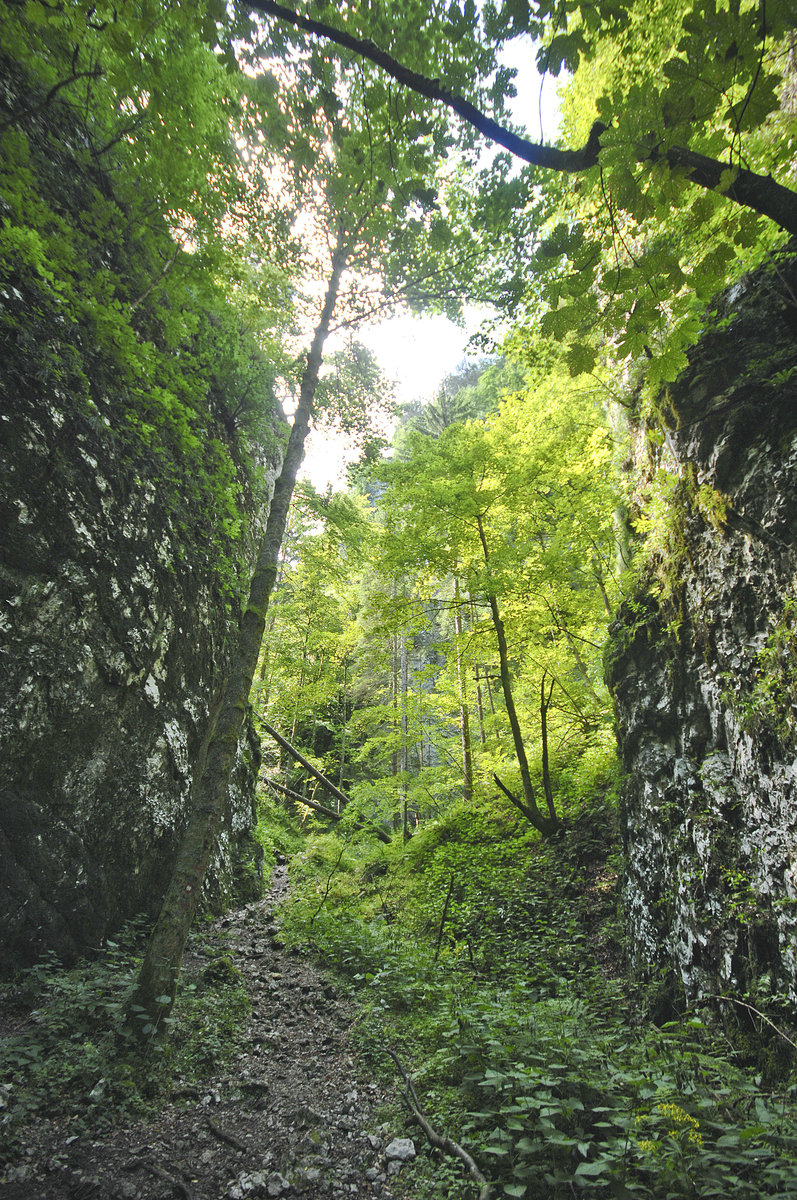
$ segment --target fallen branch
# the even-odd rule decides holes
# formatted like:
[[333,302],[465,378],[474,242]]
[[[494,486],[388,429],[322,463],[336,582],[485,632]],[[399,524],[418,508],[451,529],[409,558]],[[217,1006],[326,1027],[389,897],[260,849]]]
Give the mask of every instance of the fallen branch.
[[[333,820],[338,821],[342,820],[342,814],[338,812],[307,798],[301,794],[273,780],[266,778],[265,782],[271,787],[291,799]],[[373,833],[377,838],[385,844],[391,844],[391,837],[378,827],[370,823],[357,820],[353,826],[358,829]]]
[[345,806],[350,803],[350,798],[343,792],[326,776],[308,761],[306,757],[280,734],[273,726],[261,719],[261,726],[278,744],[282,748],[316,778],[329,793]]
[[248,1149],[246,1145],[234,1136],[226,1132],[218,1126],[211,1120],[207,1118],[206,1125],[210,1132],[221,1141],[240,1151],[245,1151]]
[[182,1196],[184,1200],[193,1200],[193,1193],[186,1183],[176,1179],[154,1164],[144,1158],[135,1158],[128,1161],[125,1165],[125,1170],[132,1171],[139,1169],[147,1171],[162,1181],[170,1185],[178,1195]]
[[435,1131],[423,1114],[413,1083],[395,1052],[387,1047],[383,1047],[384,1052],[394,1060],[405,1083],[403,1098],[410,1112],[425,1134],[430,1143],[437,1148],[459,1159],[465,1166],[472,1177],[480,1186],[479,1200],[491,1200],[492,1188],[469,1153],[458,1143],[447,1136],[442,1136]]
[[760,1018],[768,1025],[786,1042],[797,1051],[797,1044],[781,1029],[769,1018],[761,1011],[748,1003],[734,997],[721,995],[708,994],[701,997],[701,999],[708,1000],[722,1001],[734,1004],[746,1009]]
[[269,786],[285,796],[295,801],[304,805],[312,810],[333,820],[340,821],[342,814],[306,797],[292,789],[270,778],[266,778],[265,781]]

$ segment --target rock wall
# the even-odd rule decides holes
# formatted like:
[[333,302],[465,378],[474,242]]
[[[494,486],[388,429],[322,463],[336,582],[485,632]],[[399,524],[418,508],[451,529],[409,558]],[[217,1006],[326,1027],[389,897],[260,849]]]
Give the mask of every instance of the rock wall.
[[[38,24],[27,32],[42,52],[0,59],[0,182],[3,237],[0,241],[0,917],[0,968],[7,969],[51,950],[69,959],[139,913],[152,917],[160,908],[226,672],[286,424],[273,398],[273,367],[217,277],[215,259],[203,266],[199,245],[179,251],[173,236],[175,197],[195,186],[175,172],[165,195],[154,185],[146,130],[137,146],[107,126],[115,110],[106,93],[89,87],[80,101],[67,89],[51,88],[70,50],[55,26],[39,44]],[[258,887],[258,848],[250,836],[259,748],[250,730],[241,747],[205,901],[216,908]]]
[[[193,776],[201,760],[211,712],[223,680],[234,605],[209,566],[201,530],[188,531],[170,504],[157,458],[120,465],[112,425],[122,415],[111,397],[103,405],[108,424],[79,415],[69,397],[38,392],[5,397],[0,423],[4,465],[0,513],[4,535],[0,565],[0,624],[3,668],[0,689],[0,952],[7,965],[49,949],[67,957],[93,944],[132,915],[157,913],[187,812]],[[244,863],[254,857],[250,840],[258,749],[251,736],[242,748],[207,898],[218,904],[236,889]]]
[[674,480],[664,551],[651,557],[638,588],[617,615],[607,656],[607,676],[616,706],[620,749],[627,774],[623,818],[626,855],[625,905],[636,970],[647,978],[668,977],[691,997],[738,989],[764,1001],[797,1002],[797,265],[786,259],[731,290],[718,307],[719,325],[705,335],[665,401],[668,430],[664,453]]

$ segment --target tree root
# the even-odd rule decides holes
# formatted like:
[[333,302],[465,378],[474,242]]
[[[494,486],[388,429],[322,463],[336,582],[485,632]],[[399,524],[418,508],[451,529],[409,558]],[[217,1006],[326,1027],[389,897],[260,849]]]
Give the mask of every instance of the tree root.
[[387,1047],[383,1047],[384,1052],[394,1060],[400,1072],[405,1084],[403,1099],[413,1117],[422,1129],[431,1145],[459,1159],[465,1166],[472,1177],[480,1186],[479,1200],[491,1200],[493,1186],[488,1182],[471,1156],[461,1145],[449,1137],[438,1134],[431,1126],[421,1110],[420,1103],[412,1081],[395,1052]]

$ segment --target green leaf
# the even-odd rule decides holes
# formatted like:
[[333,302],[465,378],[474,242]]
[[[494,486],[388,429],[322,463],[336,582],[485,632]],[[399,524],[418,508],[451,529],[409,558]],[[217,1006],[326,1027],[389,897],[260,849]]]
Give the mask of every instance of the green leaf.
[[739,175],[739,167],[734,167],[723,170],[721,174],[717,189],[720,193],[725,193],[732,187]]
[[515,1145],[516,1149],[525,1154],[536,1154],[543,1148],[545,1143],[538,1140],[533,1140],[527,1137],[519,1138]]
[[597,360],[597,350],[587,343],[576,342],[569,346],[565,357],[569,373],[574,377],[594,370]]
[[612,1166],[611,1160],[603,1159],[593,1162],[588,1162],[580,1163],[576,1168],[574,1173],[575,1177],[595,1177],[606,1173]]

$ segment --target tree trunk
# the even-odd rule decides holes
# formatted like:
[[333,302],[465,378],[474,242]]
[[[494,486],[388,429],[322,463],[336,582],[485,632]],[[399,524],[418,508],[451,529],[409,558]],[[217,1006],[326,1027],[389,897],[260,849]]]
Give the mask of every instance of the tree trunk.
[[463,766],[463,798],[467,805],[471,803],[473,796],[473,781],[472,752],[466,682],[462,657],[462,631],[461,598],[459,578],[455,576],[454,583],[454,628],[460,726]]
[[546,672],[544,670],[540,684],[540,705],[541,727],[542,759],[543,787],[550,816],[554,821],[558,820],[554,805],[549,762],[547,723],[547,714],[553,691],[555,680],[552,679],[547,699],[545,693]]
[[480,675],[480,665],[476,662],[475,667],[476,693],[477,711],[478,718],[480,743],[482,747],[486,747],[486,736],[485,731],[483,702]]
[[[513,695],[505,630],[496,598],[490,587],[488,598],[499,650],[499,668],[506,709],[521,777],[523,793],[523,802],[519,801],[496,777],[496,782],[540,833],[547,836],[554,832],[559,823],[555,815],[547,816],[539,809],[531,780],[526,752]],[[485,565],[489,568],[490,558],[481,515],[477,515],[477,524]]]
[[498,750],[503,752],[503,738],[496,710],[492,687],[492,681],[495,677],[491,673],[486,664],[482,664],[482,677],[486,684],[489,704],[492,721],[493,732]]
[[332,260],[332,269],[320,318],[314,334],[302,377],[299,399],[283,463],[276,484],[246,606],[239,627],[238,644],[226,683],[219,715],[209,743],[205,769],[195,784],[193,806],[164,901],[150,940],[128,1011],[146,1015],[154,1025],[173,1005],[187,937],[198,906],[205,877],[214,850],[217,830],[227,802],[229,781],[249,703],[249,695],[257,667],[269,601],[277,575],[278,561],[292,494],[303,457],[323,353],[346,261],[342,233]]
[[[486,747],[486,739],[483,703],[480,675],[480,666],[478,662],[475,665],[476,698],[479,729],[480,743],[482,747]],[[469,592],[468,597],[471,625],[471,630],[475,636],[477,625],[475,606],[472,593]]]

